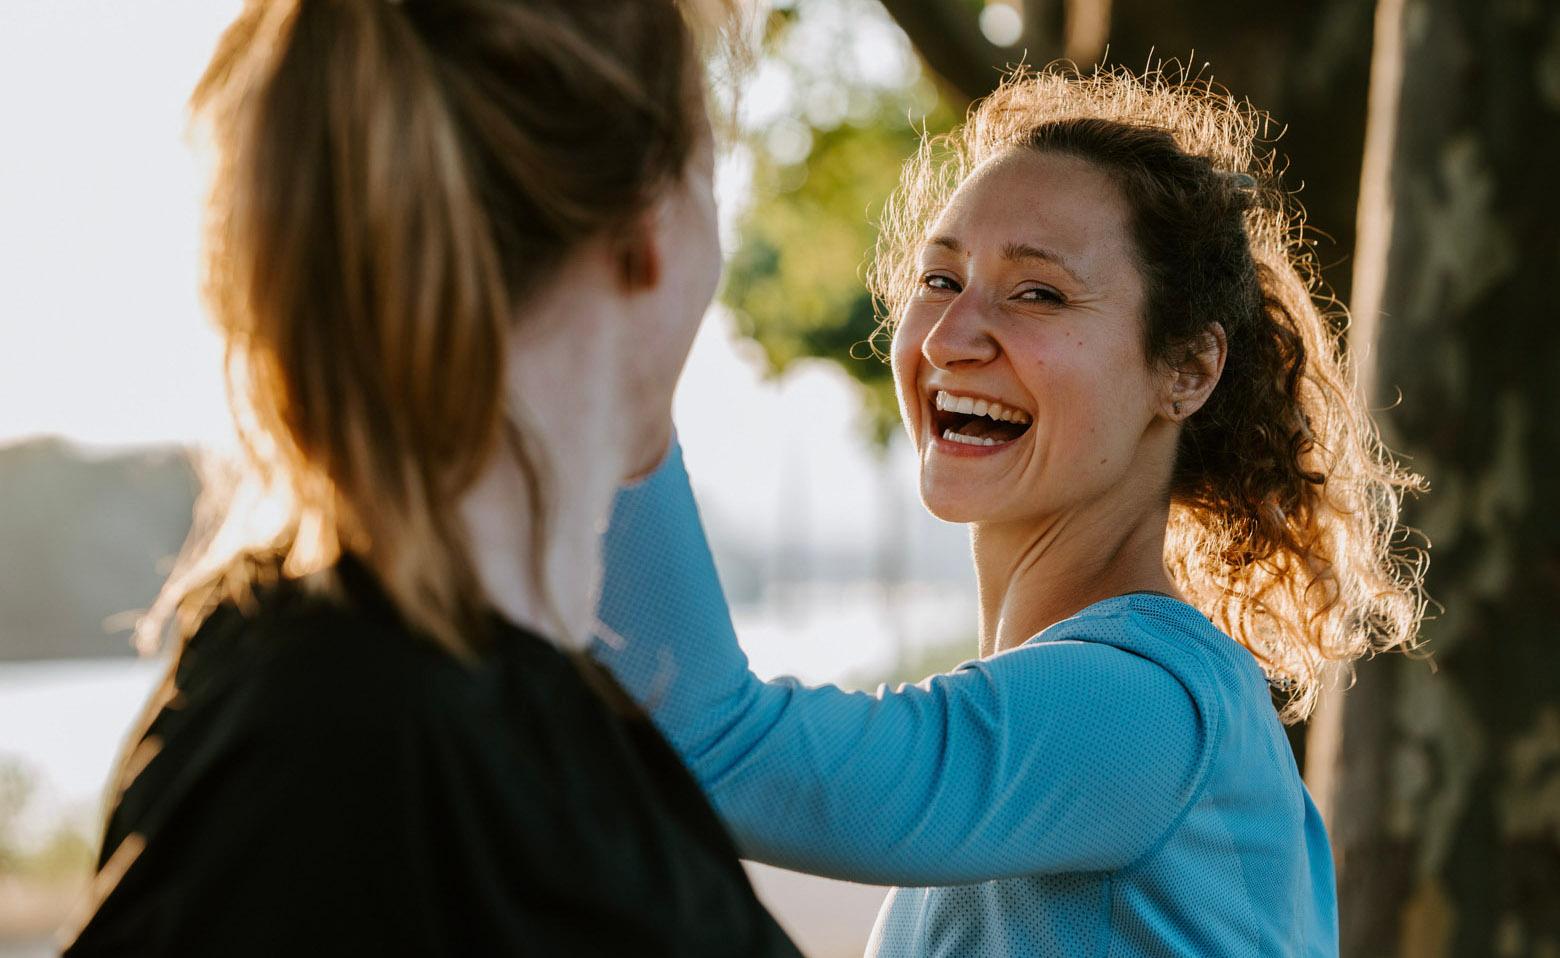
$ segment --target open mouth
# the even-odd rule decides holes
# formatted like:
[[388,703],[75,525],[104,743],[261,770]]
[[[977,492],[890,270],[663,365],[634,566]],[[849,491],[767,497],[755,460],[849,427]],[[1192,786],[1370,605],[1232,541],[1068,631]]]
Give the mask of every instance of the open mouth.
[[948,393],[940,390],[934,396],[934,406],[931,423],[936,435],[943,439],[968,445],[989,446],[1012,442],[1027,432],[1031,424],[1031,416],[1022,410],[996,402]]

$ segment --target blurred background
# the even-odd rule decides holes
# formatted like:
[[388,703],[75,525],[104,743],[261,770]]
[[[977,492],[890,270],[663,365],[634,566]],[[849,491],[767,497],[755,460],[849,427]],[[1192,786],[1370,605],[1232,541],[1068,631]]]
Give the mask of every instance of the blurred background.
[[[761,56],[741,89],[738,130],[719,163],[727,279],[698,339],[676,402],[680,434],[742,640],[759,672],[860,687],[920,678],[974,655],[975,595],[965,530],[927,517],[917,501],[914,459],[900,433],[886,365],[872,356],[873,307],[861,284],[882,203],[921,130],[945,130],[1015,62],[1157,63],[1215,80],[1272,114],[1323,279],[1355,313],[1347,337],[1388,439],[1433,486],[1407,517],[1432,542],[1430,660],[1372,660],[1290,739],[1336,844],[1345,955],[1560,955],[1560,420],[1560,312],[1550,279],[1560,267],[1560,5],[1550,0],[1296,0],[1237,5],[1201,0],[751,0]],[[134,657],[127,636],[184,539],[197,486],[188,451],[229,443],[218,347],[196,298],[201,156],[185,139],[185,99],[237,0],[4,0],[0,8],[0,958],[43,955],[94,861],[103,778],[161,663]],[[757,887],[810,956],[860,955],[884,891],[754,867]]]

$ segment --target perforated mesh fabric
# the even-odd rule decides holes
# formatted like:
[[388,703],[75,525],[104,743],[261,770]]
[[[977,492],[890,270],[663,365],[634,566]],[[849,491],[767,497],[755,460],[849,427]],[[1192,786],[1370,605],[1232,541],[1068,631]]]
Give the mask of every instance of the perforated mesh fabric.
[[747,858],[847,880],[894,885],[873,931],[868,954],[883,956],[981,956],[1336,955],[1335,883],[1325,830],[1300,778],[1256,660],[1191,606],[1164,595],[1134,593],[1099,601],[1015,648],[916,684],[861,693],[753,676],[736,639],[677,444],[649,478],[620,492],[605,539],[600,635],[592,651],[647,708],[699,780]]

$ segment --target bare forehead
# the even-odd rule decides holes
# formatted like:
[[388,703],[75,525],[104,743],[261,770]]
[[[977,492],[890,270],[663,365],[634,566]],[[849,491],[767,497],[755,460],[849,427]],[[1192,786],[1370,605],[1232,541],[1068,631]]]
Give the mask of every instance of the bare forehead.
[[1125,200],[1110,177],[1088,161],[1065,154],[1018,149],[996,155],[979,166],[958,188],[925,237],[946,248],[948,239],[974,254],[986,250],[1000,254],[1019,246],[1052,251],[1074,262],[1105,267],[1128,255],[1129,221]]

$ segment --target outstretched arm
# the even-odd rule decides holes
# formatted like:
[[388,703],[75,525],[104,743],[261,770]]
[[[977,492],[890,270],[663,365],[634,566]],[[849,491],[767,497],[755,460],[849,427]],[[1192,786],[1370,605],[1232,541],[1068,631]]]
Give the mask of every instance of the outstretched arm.
[[854,881],[909,885],[954,884],[1016,875],[1122,868],[1154,848],[1187,807],[1202,777],[1213,721],[1174,675],[1152,660],[1108,644],[1085,641],[1034,642],[913,685],[869,693],[803,685],[790,677],[764,683],[752,674],[737,640],[675,439],[665,461],[646,479],[620,490],[604,542],[605,571],[599,613],[603,628],[592,651],[646,708],[704,787],[746,857],[776,865]]

